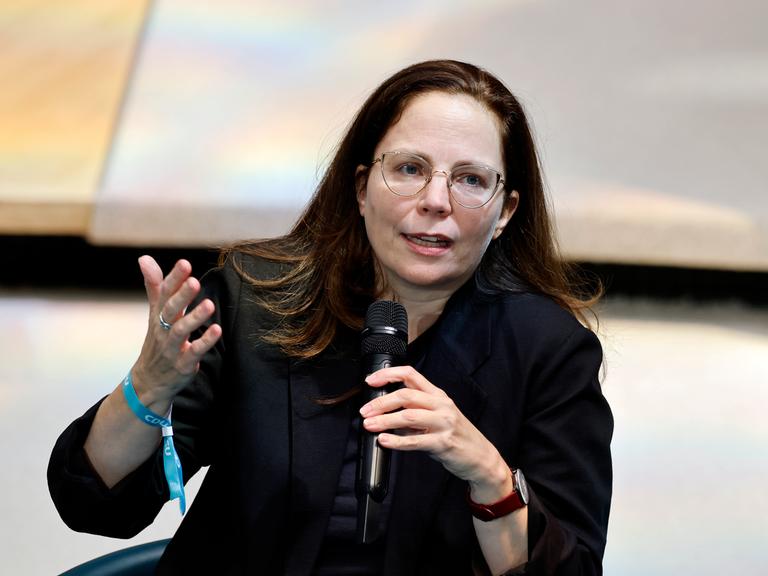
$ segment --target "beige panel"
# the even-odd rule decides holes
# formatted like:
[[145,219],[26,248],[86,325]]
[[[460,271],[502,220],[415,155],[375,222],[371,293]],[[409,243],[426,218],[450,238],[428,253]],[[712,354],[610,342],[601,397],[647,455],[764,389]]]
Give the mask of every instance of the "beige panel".
[[758,211],[748,212],[699,199],[683,198],[653,190],[623,187],[619,185],[590,182],[568,184],[569,194],[555,199],[560,244],[566,257],[576,260],[606,263],[681,266],[695,268],[752,271],[768,271],[768,215]]
[[81,236],[88,227],[90,222],[92,210],[92,203],[88,200],[79,200],[73,199],[66,201],[40,200],[31,199],[27,201],[0,201],[0,233],[14,235],[52,235]]
[[107,2],[99,0],[28,0],[0,3],[0,86],[0,233],[57,233],[86,234],[90,205],[95,194],[130,70],[131,63],[148,5],[147,1],[111,0]]

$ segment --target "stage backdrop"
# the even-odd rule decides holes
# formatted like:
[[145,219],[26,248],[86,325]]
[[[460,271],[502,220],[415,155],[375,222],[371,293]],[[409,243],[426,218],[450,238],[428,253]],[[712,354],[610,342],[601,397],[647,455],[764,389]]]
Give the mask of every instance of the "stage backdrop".
[[[85,235],[96,244],[207,245],[237,238],[271,236],[286,231],[310,195],[338,137],[369,91],[390,73],[407,64],[429,58],[456,58],[481,64],[500,76],[521,98],[532,114],[566,253],[582,260],[768,270],[768,142],[768,4],[760,0],[716,1],[502,0],[387,2],[289,2],[157,0],[149,3],[74,0],[66,4],[39,0],[3,6],[3,49],[0,54],[5,115],[0,143],[0,191],[5,213],[32,204],[28,223],[6,215],[5,230],[60,231]],[[49,210],[57,203],[80,208],[73,215]]]

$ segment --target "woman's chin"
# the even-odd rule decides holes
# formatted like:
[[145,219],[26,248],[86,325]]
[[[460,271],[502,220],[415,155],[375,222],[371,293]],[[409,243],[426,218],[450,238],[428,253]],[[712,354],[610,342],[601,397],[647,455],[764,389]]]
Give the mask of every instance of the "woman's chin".
[[416,267],[408,270],[406,274],[400,276],[401,282],[410,289],[415,290],[422,289],[426,291],[456,291],[464,282],[469,275],[460,275],[437,271],[432,269],[424,270],[420,270]]

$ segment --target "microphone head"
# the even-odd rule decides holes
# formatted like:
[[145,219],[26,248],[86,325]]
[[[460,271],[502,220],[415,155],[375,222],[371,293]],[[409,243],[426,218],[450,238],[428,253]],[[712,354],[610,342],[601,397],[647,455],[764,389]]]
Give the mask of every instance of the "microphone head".
[[364,328],[361,335],[361,350],[363,355],[379,353],[402,356],[406,354],[408,335],[408,325],[407,312],[401,304],[392,301],[380,300],[372,303],[367,309]]

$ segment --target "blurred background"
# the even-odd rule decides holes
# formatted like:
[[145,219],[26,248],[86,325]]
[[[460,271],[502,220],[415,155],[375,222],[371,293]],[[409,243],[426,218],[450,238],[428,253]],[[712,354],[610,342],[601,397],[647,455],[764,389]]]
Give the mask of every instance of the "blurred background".
[[[476,63],[496,74],[519,96],[530,114],[540,148],[563,253],[605,282],[608,294],[598,311],[606,361],[604,388],[617,420],[614,441],[615,493],[605,561],[606,574],[756,574],[768,566],[768,418],[768,135],[768,4],[759,0],[645,0],[516,0],[350,2],[199,0],[0,0],[0,340],[0,544],[4,573],[53,574],[111,550],[172,535],[179,521],[178,508],[167,505],[154,525],[129,542],[73,533],[60,522],[48,495],[44,472],[54,440],[67,424],[117,384],[138,355],[147,320],[137,256],[151,252],[166,268],[183,255],[201,272],[216,260],[215,246],[237,239],[285,233],[312,193],[340,135],[369,92],[391,73],[415,61],[449,57]],[[193,496],[200,474],[189,483]]]

